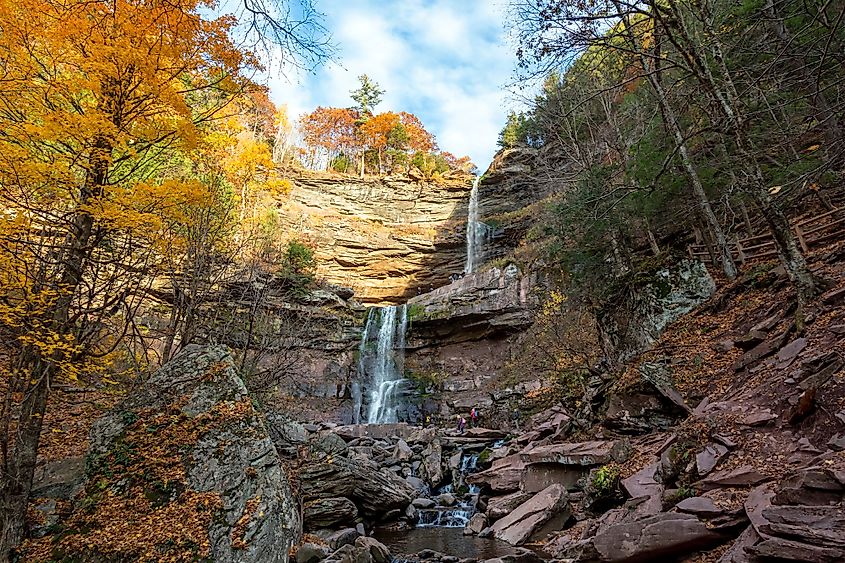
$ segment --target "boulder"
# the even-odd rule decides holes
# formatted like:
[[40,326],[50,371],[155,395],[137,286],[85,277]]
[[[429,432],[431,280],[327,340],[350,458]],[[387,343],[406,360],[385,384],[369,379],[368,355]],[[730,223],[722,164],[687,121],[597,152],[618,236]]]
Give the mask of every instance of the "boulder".
[[280,454],[290,457],[295,457],[299,446],[306,443],[308,438],[308,433],[303,424],[289,418],[283,414],[271,412],[266,414],[267,424],[271,439]]
[[400,438],[398,441],[394,450],[393,456],[396,460],[400,461],[408,461],[412,459],[414,454],[412,450],[406,441]]
[[553,463],[565,465],[571,465],[592,466],[603,465],[611,461],[624,461],[624,448],[621,442],[607,441],[589,441],[585,442],[561,443],[537,446],[526,450],[519,454],[520,459],[526,464],[541,463]]
[[326,546],[308,542],[306,542],[299,546],[296,552],[295,559],[296,563],[318,563],[326,558],[332,551]]
[[774,506],[763,509],[762,515],[766,522],[760,527],[764,533],[774,536],[785,536],[789,538],[799,538],[803,541],[814,545],[835,548],[845,550],[845,513],[841,504],[832,506]]
[[333,498],[319,498],[308,501],[303,504],[303,517],[305,528],[311,530],[321,528],[331,528],[339,525],[353,525],[355,519],[358,515],[358,510],[354,503],[349,499],[342,497],[335,497]]
[[457,500],[453,494],[449,493],[443,493],[437,497],[437,503],[442,506],[452,506],[456,504]]
[[[206,528],[195,540],[197,544],[208,542],[209,555],[195,555],[223,563],[240,562],[283,562],[300,530],[299,513],[278,454],[261,414],[256,411],[226,347],[190,345],[152,375],[122,403],[94,424],[90,433],[89,484],[101,493],[104,486],[114,488],[116,497],[127,499],[127,514],[120,519],[98,514],[98,504],[90,514],[98,523],[97,535],[108,538],[129,519],[136,518],[155,527],[156,513],[145,507],[173,502],[173,491],[180,491],[179,498],[205,498],[205,502],[179,507],[181,519],[194,521],[199,530]],[[158,487],[153,480],[134,489],[127,489],[126,483],[142,473],[150,475],[167,475],[167,487]],[[138,549],[157,549],[142,537],[134,540]],[[136,448],[123,465],[112,465],[112,459],[125,459],[128,447]],[[136,501],[125,496],[128,491],[143,490],[144,496]],[[111,543],[106,558],[124,558]],[[95,540],[85,556],[98,559]]]
[[598,533],[591,540],[592,546],[598,555],[598,560],[610,562],[660,561],[692,553],[699,550],[708,548],[724,541],[724,537],[710,530],[696,516],[680,513],[662,513],[657,515],[631,522],[624,522],[611,525]]
[[553,484],[535,495],[518,507],[511,513],[495,522],[484,534],[493,536],[512,545],[519,545],[525,542],[547,522],[567,508],[568,502],[568,494],[564,487],[557,484]]
[[336,550],[345,545],[350,545],[354,544],[355,540],[361,535],[357,529],[353,528],[345,528],[343,529],[334,531],[328,530],[324,530],[314,533],[319,537],[323,539],[329,546],[332,550]]
[[427,498],[417,498],[412,501],[412,505],[417,508],[422,509],[432,508],[436,504],[434,500]]
[[521,491],[517,491],[508,495],[490,498],[487,504],[486,516],[492,521],[500,519],[512,512],[520,505],[532,497],[532,494]]
[[589,468],[579,465],[565,465],[546,463],[538,463],[525,466],[520,481],[520,490],[533,495],[554,483],[560,484],[568,490],[577,489],[579,484],[589,473]]
[[85,457],[77,456],[48,462],[36,468],[30,495],[31,498],[72,499],[83,487],[85,480]]
[[485,485],[490,488],[493,492],[500,493],[505,493],[515,491],[519,489],[520,484],[525,465],[519,454],[516,454],[495,460],[489,469],[469,475],[466,479],[467,483],[478,485]]
[[314,436],[311,441],[312,448],[320,453],[331,454],[342,454],[347,450],[347,445],[344,439],[340,436],[333,432],[328,432]]
[[426,446],[422,453],[422,471],[423,475],[431,487],[437,487],[442,483],[444,476],[442,466],[442,447],[439,439],[435,438]]
[[371,537],[361,536],[355,542],[356,550],[360,550],[364,553],[369,555],[373,563],[391,563],[392,557],[388,548],[383,544],[377,540]]
[[304,465],[300,472],[301,492],[304,501],[322,498],[345,497],[352,500],[367,516],[379,515],[393,509],[404,509],[417,494],[407,481],[384,469],[379,469],[356,460],[338,456],[329,459]]
[[482,532],[487,526],[487,517],[482,513],[476,513],[470,518],[463,531],[464,535],[476,535]]
[[781,538],[768,538],[747,549],[750,553],[767,560],[771,559],[779,561],[795,561],[815,563],[841,563],[845,558],[845,549],[833,548],[812,545],[807,543]]

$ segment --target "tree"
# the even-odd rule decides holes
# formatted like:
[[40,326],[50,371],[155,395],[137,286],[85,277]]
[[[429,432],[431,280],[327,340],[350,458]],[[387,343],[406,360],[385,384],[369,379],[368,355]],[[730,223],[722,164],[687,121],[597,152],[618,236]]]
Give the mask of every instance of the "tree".
[[357,107],[362,117],[372,114],[373,110],[381,101],[384,94],[384,90],[380,89],[378,84],[370,79],[367,74],[363,74],[358,77],[360,84],[359,88],[350,92],[352,100],[358,104]]
[[4,77],[0,94],[0,193],[5,217],[0,229],[0,328],[13,359],[2,410],[2,475],[0,479],[0,549],[4,559],[20,540],[49,390],[59,381],[77,381],[82,375],[101,372],[127,329],[168,216],[203,196],[196,183],[155,178],[172,151],[191,148],[197,138],[199,126],[221,116],[231,99],[251,87],[241,73],[256,71],[257,59],[238,50],[229,37],[235,21],[230,17],[207,18],[199,1],[172,2],[131,0],[101,1],[0,0],[0,50],[3,54]]
[[332,108],[318,107],[312,112],[301,117],[299,123],[304,142],[310,147],[323,151],[328,162],[342,153],[349,154],[357,154],[362,148],[362,143],[357,133],[358,124],[360,115],[359,111],[353,108]]

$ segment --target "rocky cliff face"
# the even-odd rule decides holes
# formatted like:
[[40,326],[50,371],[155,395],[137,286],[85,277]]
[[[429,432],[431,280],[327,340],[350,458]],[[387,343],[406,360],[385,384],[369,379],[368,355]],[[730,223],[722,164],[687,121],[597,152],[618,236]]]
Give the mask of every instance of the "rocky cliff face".
[[501,150],[496,156],[479,183],[479,204],[480,220],[490,228],[492,241],[484,249],[483,258],[487,260],[506,254],[515,248],[526,233],[535,217],[533,206],[549,195],[548,188],[541,188],[535,180],[536,168],[538,164],[538,150],[526,147]]
[[352,288],[360,301],[372,304],[401,303],[420,293],[448,283],[450,275],[462,273],[465,257],[465,233],[468,203],[472,177],[466,174],[435,182],[417,181],[405,176],[360,179],[356,177],[316,173],[304,173],[294,180],[294,188],[281,210],[285,228],[291,235],[310,239],[317,247],[318,276],[329,282]]

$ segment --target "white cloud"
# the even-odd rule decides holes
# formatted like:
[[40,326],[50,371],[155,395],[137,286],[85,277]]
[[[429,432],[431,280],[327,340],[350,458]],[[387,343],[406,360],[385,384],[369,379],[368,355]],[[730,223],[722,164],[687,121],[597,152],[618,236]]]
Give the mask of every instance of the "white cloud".
[[348,93],[357,86],[357,76],[366,73],[387,91],[379,110],[409,111],[416,114],[437,137],[441,148],[459,155],[469,154],[480,168],[485,169],[496,149],[497,134],[504,122],[512,98],[502,89],[510,78],[514,60],[502,27],[503,11],[499,0],[408,0],[401,2],[384,2],[376,0],[321,0],[318,7],[327,14],[327,24],[341,48],[339,62],[320,69],[313,75],[292,77],[290,82],[278,77],[270,79],[271,95],[276,103],[288,103],[290,114],[297,116],[319,105],[344,107],[353,104]]

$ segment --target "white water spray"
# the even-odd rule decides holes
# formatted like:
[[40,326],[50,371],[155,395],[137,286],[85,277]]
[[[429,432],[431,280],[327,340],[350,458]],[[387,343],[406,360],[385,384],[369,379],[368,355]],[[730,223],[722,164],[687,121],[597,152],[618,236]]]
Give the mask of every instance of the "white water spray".
[[[370,311],[360,347],[359,374],[364,375],[370,367],[370,391],[367,421],[371,425],[398,422],[398,411],[404,377],[404,360],[405,338],[408,322],[407,305],[386,307]],[[373,338],[375,332],[376,344],[374,357],[368,358],[367,349],[368,342]],[[356,403],[356,411],[360,413],[360,403]]]
[[468,209],[468,217],[466,231],[466,261],[464,269],[464,273],[472,273],[478,265],[480,256],[480,252],[489,235],[489,227],[479,220],[479,201],[478,192],[480,177],[476,177],[474,181],[470,194],[470,199]]

